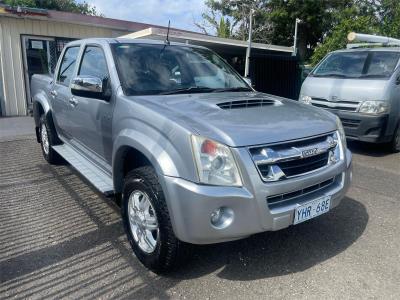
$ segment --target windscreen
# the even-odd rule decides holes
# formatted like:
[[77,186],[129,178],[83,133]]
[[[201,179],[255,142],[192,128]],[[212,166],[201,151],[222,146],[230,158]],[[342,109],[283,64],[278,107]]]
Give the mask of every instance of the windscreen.
[[355,51],[351,52],[338,52],[330,54],[312,73],[311,76],[320,77],[356,78],[378,78],[386,79],[391,76],[395,68],[400,57],[400,52],[388,51]]
[[126,95],[134,95],[169,94],[184,92],[190,93],[195,92],[228,91],[251,90],[240,76],[231,67],[212,51],[208,49],[177,45],[147,44],[116,43],[111,45],[122,87]]

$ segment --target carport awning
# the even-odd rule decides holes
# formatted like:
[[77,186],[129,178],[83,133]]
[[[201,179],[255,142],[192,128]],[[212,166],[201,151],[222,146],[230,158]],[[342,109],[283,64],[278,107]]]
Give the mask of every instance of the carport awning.
[[[170,30],[169,35],[169,39],[170,41],[193,44],[208,47],[221,52],[231,52],[242,53],[248,47],[248,42],[239,40],[223,38],[202,34],[174,30]],[[134,39],[139,38],[143,38],[161,40],[165,40],[167,33],[167,29],[150,27],[146,29],[122,36],[119,38],[130,38]],[[291,53],[293,52],[293,47],[289,47],[258,43],[252,43],[252,50],[256,50],[256,52],[260,52],[271,51]]]

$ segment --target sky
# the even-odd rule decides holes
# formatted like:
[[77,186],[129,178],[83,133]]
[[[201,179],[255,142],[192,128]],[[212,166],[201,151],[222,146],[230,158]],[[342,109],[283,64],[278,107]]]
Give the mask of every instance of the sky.
[[194,24],[195,21],[201,21],[201,14],[206,11],[204,0],[86,0],[86,2],[95,6],[99,12],[103,14],[106,17],[153,24],[157,25],[168,26],[168,20],[171,20],[171,27],[195,31],[200,31]]

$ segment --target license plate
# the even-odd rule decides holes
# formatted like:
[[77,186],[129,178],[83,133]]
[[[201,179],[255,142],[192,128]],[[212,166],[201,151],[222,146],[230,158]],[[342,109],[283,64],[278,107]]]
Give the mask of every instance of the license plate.
[[331,197],[329,196],[325,196],[323,197],[322,197],[306,203],[302,205],[297,207],[295,210],[294,220],[294,224],[298,224],[307,220],[308,220],[325,213],[329,211],[330,207],[330,201]]

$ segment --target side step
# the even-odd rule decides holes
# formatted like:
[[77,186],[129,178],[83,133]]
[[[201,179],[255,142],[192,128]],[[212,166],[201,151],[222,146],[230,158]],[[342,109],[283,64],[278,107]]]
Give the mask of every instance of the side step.
[[114,194],[112,178],[92,162],[81,155],[69,145],[64,143],[64,144],[51,147],[59,154],[94,186],[101,192],[107,196],[111,196]]

